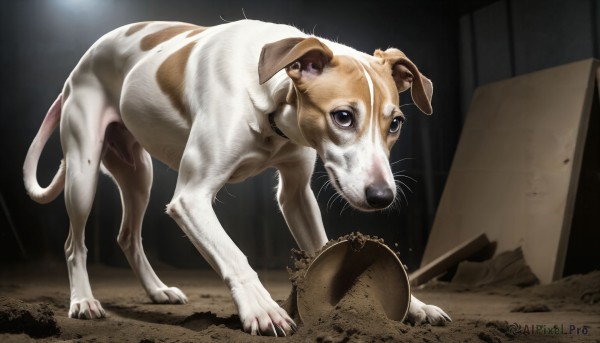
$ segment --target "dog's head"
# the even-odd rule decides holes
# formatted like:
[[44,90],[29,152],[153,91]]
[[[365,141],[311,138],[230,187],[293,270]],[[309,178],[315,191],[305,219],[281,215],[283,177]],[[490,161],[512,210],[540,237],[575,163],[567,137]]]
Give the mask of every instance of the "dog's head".
[[336,190],[354,207],[364,211],[381,210],[392,204],[396,196],[396,187],[389,162],[390,150],[398,138],[405,118],[399,107],[399,93],[411,89],[413,101],[425,114],[431,114],[432,84],[400,50],[391,48],[384,51],[376,50],[373,56],[354,54],[334,54],[324,43],[314,37],[284,39],[264,46],[259,63],[259,79],[262,84],[284,68],[294,85],[286,101],[297,107],[298,125],[305,139],[319,154]]

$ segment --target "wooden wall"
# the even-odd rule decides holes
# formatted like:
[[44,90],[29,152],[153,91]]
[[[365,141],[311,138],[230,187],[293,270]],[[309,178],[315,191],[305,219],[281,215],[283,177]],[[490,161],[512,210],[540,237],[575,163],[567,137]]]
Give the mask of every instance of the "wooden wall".
[[599,33],[600,1],[596,0],[502,0],[464,15],[459,18],[460,44],[461,102],[462,114],[466,113],[474,89],[480,85],[547,68],[592,57],[599,57]]

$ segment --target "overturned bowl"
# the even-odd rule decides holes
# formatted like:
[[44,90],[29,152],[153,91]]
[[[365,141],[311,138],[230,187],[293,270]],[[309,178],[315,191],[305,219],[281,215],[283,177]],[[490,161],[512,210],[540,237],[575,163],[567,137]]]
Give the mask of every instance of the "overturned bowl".
[[297,306],[298,314],[303,322],[310,322],[339,309],[343,301],[351,301],[354,307],[359,307],[363,304],[369,309],[377,308],[383,312],[387,318],[398,321],[404,320],[409,308],[411,295],[408,277],[403,265],[395,253],[379,240],[366,239],[362,236],[359,240],[354,238],[339,241],[327,247],[315,257],[305,273],[302,288],[297,291]]

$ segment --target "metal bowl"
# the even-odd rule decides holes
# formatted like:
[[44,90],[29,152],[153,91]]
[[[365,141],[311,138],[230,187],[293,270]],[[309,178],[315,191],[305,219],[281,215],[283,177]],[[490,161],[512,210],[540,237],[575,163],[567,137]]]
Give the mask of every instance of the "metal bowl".
[[[328,247],[315,257],[305,274],[302,287],[297,294],[297,309],[301,320],[305,322],[314,320],[334,310],[338,304],[360,278],[362,282],[367,284],[365,289],[369,300],[378,302],[389,319],[400,321],[404,320],[409,308],[411,294],[409,280],[403,265],[395,253],[388,246],[373,240],[366,240],[362,246],[358,246],[350,240],[343,240]],[[368,273],[368,277],[361,277],[364,273]]]

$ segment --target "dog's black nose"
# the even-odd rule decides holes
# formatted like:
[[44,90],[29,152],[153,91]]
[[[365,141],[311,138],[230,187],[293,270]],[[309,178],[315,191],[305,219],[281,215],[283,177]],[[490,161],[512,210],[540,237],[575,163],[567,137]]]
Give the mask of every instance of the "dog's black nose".
[[388,206],[393,202],[394,198],[394,194],[392,189],[385,185],[372,184],[367,187],[365,191],[366,199],[369,205],[374,208],[382,209]]

